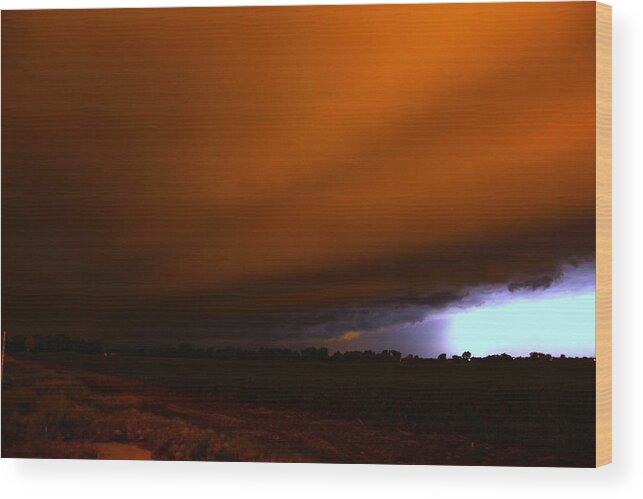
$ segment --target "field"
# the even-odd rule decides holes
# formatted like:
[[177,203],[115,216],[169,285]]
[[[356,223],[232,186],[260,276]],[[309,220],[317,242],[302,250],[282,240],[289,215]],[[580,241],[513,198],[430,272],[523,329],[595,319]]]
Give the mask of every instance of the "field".
[[552,361],[392,362],[345,361],[181,359],[56,353],[14,355],[6,359],[2,383],[2,456],[7,457],[103,458],[238,461],[563,466],[594,466],[595,363],[590,359],[556,359]]

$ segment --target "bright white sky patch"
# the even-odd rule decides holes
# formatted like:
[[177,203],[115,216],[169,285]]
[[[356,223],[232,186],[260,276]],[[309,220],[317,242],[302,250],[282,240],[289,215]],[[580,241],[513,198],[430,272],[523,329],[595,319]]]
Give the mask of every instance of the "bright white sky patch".
[[562,277],[548,289],[535,291],[521,290],[513,293],[505,289],[479,293],[480,304],[476,306],[453,308],[447,312],[448,327],[447,342],[449,354],[459,354],[466,350],[470,350],[475,357],[504,352],[514,356],[527,355],[532,351],[538,351],[554,355],[565,354],[569,356],[595,356],[595,303],[594,268],[593,264],[566,268]]

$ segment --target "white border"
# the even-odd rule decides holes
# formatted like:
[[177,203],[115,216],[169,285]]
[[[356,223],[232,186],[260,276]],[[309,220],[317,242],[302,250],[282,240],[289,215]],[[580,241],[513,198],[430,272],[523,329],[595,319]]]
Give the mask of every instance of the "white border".
[[[362,498],[457,497],[522,499],[552,497],[597,498],[639,495],[643,489],[643,410],[643,373],[642,283],[643,158],[641,152],[643,134],[641,89],[643,85],[643,3],[639,0],[612,0],[613,9],[614,57],[613,145],[614,155],[613,198],[614,276],[613,280],[614,422],[614,464],[597,470],[413,466],[257,464],[60,461],[1,459],[0,464],[0,493],[4,498],[41,497],[46,499],[84,497],[113,499],[121,495],[155,498],[245,497],[270,498],[298,497],[311,498],[347,497]],[[251,1],[101,0],[92,1],[0,0],[1,9],[259,5],[422,3],[427,2],[353,1],[310,2],[305,0],[268,2]]]

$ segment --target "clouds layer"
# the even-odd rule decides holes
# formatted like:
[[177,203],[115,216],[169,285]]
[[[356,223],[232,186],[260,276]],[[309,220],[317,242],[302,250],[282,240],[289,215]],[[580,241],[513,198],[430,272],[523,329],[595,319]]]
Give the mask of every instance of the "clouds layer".
[[35,332],[48,328],[132,338],[177,335],[249,341],[304,335],[326,328],[325,338],[389,323],[392,310],[411,315],[455,301],[478,285],[543,287],[566,261],[593,257],[595,224],[594,127],[594,9],[590,3],[469,5],[9,12],[3,15],[3,102],[2,255],[4,327]]

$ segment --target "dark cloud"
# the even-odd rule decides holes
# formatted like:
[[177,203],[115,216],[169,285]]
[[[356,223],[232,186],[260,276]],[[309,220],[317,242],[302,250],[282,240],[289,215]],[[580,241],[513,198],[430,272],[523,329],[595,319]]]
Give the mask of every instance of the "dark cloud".
[[172,340],[183,338],[248,343],[339,337],[351,330],[363,332],[360,341],[420,324],[427,312],[467,301],[471,288],[500,285],[513,291],[548,287],[565,262],[593,258],[595,236],[594,11],[590,3],[546,5],[419,6],[7,12],[3,14],[2,287],[3,326],[16,332],[67,331],[129,341]]
[[532,290],[543,289],[548,289],[556,279],[560,278],[561,274],[560,273],[554,276],[542,276],[517,282],[510,283],[507,287],[509,291],[513,292],[517,290],[524,289]]

